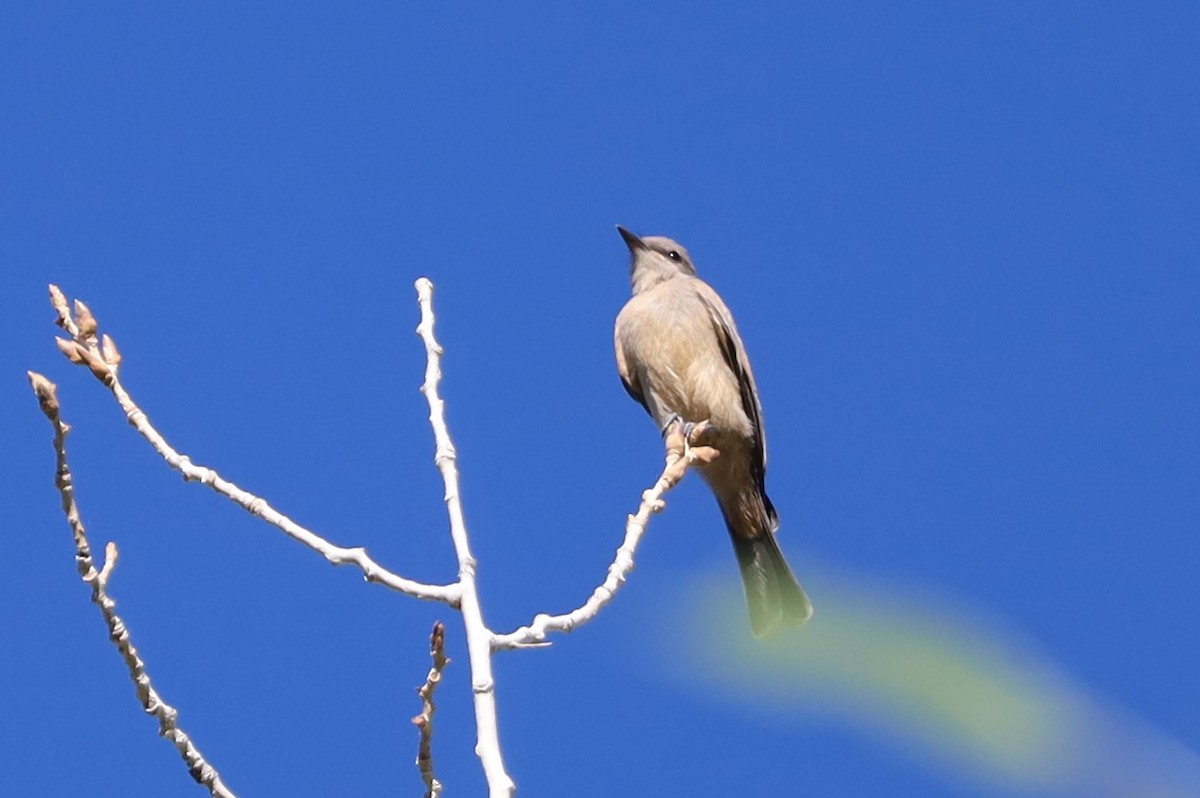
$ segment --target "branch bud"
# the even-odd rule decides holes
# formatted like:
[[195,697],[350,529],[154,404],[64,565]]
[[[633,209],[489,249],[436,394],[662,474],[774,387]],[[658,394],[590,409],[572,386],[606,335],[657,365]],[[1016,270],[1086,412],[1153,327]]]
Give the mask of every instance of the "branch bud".
[[77,350],[82,357],[84,362],[95,377],[107,385],[109,380],[114,376],[113,369],[93,348],[77,344]]
[[48,288],[49,289],[50,301],[58,316],[56,323],[62,328],[70,318],[70,313],[66,297],[56,284],[50,284]]
[[105,586],[116,566],[119,552],[115,542],[110,541],[106,544],[105,551],[105,561],[99,573],[98,577],[101,585]]
[[445,626],[441,621],[435,623],[432,629],[430,640],[431,653],[436,659],[444,656],[444,640]]
[[29,371],[27,375],[43,413],[52,420],[58,417],[60,407],[56,392],[56,385],[40,374]]
[[114,369],[119,366],[122,356],[117,347],[114,340],[107,333],[102,336],[101,345],[101,353],[105,362]]
[[75,314],[79,328],[79,336],[86,338],[90,338],[96,334],[98,327],[98,323],[85,303],[81,300],[75,300],[74,307]]
[[72,364],[80,364],[84,362],[84,358],[82,354],[83,348],[76,341],[59,338],[55,338],[55,343],[60,350],[69,360]]

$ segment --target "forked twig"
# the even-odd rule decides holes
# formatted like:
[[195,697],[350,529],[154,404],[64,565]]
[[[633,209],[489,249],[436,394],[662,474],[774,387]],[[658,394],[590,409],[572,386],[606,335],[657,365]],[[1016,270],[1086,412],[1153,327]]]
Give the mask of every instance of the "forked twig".
[[445,421],[444,402],[438,394],[443,350],[434,335],[434,315],[432,305],[433,284],[426,278],[420,278],[415,282],[421,314],[417,332],[424,342],[427,354],[427,369],[422,389],[430,409],[430,421],[435,437],[435,462],[443,478],[445,490],[444,496],[450,522],[450,530],[459,564],[460,609],[463,618],[473,690],[477,732],[476,752],[484,770],[491,798],[507,798],[515,793],[515,784],[506,770],[499,741],[494,683],[491,658],[491,631],[484,622],[476,585],[476,562],[471,552],[460,496],[455,449]]
[[[463,612],[477,729],[476,751],[487,779],[490,798],[510,798],[517,788],[505,768],[498,732],[492,654],[499,650],[543,646],[551,632],[567,632],[593,619],[615,596],[633,569],[636,550],[646,531],[651,515],[664,509],[663,498],[693,465],[708,463],[720,455],[715,449],[697,444],[707,424],[700,423],[686,436],[681,424],[671,426],[666,437],[666,464],[655,485],[643,493],[637,512],[627,518],[624,539],[606,573],[606,577],[581,606],[562,615],[537,614],[530,624],[506,634],[495,634],[484,621],[476,584],[476,562],[472,554],[459,492],[456,451],[446,424],[444,402],[438,394],[443,350],[434,335],[433,284],[423,277],[415,283],[421,315],[417,331],[426,346],[427,364],[422,391],[428,401],[435,442],[435,462],[443,478],[451,534],[459,566],[458,581],[448,585],[425,584],[406,579],[382,567],[361,548],[341,548],[287,518],[262,499],[225,480],[213,469],[196,465],[169,445],[121,384],[118,375],[122,357],[110,335],[98,336],[98,325],[88,306],[76,300],[73,312],[59,288],[49,287],[58,322],[70,338],[55,340],[68,359],[89,369],[113,394],[129,422],[185,480],[203,483],[325,557],[333,565],[355,564],[368,580],[418,598],[443,602]],[[104,588],[116,560],[115,545],[100,573],[95,571],[74,503],[63,445],[67,428],[59,419],[53,384],[41,376],[29,375],[44,411],[56,428],[55,446],[59,454],[59,484],[65,510],[75,533],[80,574],[93,586],[93,599],[101,606],[113,637],[130,668],[145,708],[160,719],[160,733],[174,740],[196,778],[215,795],[232,795],[175,724],[176,711],[162,703],[152,687]],[[431,749],[434,690],[448,661],[444,655],[444,627],[438,623],[431,638],[432,668],[420,692],[424,711],[412,719],[421,732],[417,763],[429,798],[440,795],[442,787],[434,775]]]
[[385,568],[372,558],[363,547],[342,547],[299,525],[278,511],[265,500],[221,477],[214,469],[197,465],[173,448],[151,423],[147,415],[135,402],[120,382],[119,373],[122,357],[111,337],[105,333],[102,339],[97,337],[98,323],[85,303],[76,299],[73,314],[66,298],[57,286],[51,285],[49,289],[52,304],[58,316],[56,323],[68,333],[69,339],[56,338],[57,346],[71,362],[85,366],[111,391],[129,422],[172,468],[179,472],[186,481],[204,484],[318,553],[333,565],[354,565],[362,571],[366,581],[381,584],[396,591],[422,599],[442,602],[456,608],[459,600],[458,584],[442,585],[423,584],[400,576]]

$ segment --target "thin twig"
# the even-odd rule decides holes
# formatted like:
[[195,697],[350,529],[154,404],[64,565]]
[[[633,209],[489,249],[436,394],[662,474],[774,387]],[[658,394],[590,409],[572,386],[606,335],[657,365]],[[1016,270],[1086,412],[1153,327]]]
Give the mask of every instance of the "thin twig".
[[477,733],[476,753],[480,759],[489,787],[489,798],[508,798],[515,793],[515,785],[505,768],[499,741],[491,651],[492,633],[483,620],[476,584],[476,562],[471,552],[460,498],[455,449],[446,424],[443,401],[437,393],[441,375],[440,361],[443,349],[434,337],[433,284],[423,277],[414,282],[422,315],[416,331],[424,343],[427,355],[426,375],[422,389],[430,408],[430,421],[435,437],[435,462],[443,478],[451,533],[459,563],[460,610],[463,616],[474,697]]
[[438,798],[442,791],[442,785],[435,776],[431,747],[433,730],[433,718],[436,711],[434,700],[434,693],[442,677],[442,672],[450,660],[444,655],[444,626],[440,621],[434,624],[430,638],[430,652],[432,663],[425,682],[417,691],[422,701],[422,712],[412,718],[412,723],[419,729],[419,745],[416,763],[422,779],[426,787],[425,798]]
[[123,620],[115,612],[116,602],[107,591],[107,585],[115,568],[118,557],[117,545],[112,542],[107,543],[103,567],[97,571],[75,497],[66,451],[66,436],[70,428],[61,418],[55,385],[41,375],[29,371],[28,376],[42,410],[54,428],[54,446],[56,454],[56,486],[60,492],[62,507],[74,536],[76,568],[81,577],[92,589],[91,600],[100,608],[111,639],[117,648],[128,669],[142,707],[159,721],[159,734],[171,741],[180,754],[193,778],[217,798],[236,798],[235,794],[225,786],[218,772],[202,755],[185,732],[178,726],[178,711],[164,702],[154,687]]
[[204,484],[318,553],[334,566],[351,565],[360,568],[366,581],[381,584],[394,590],[423,600],[440,601],[457,608],[459,598],[459,585],[430,585],[404,578],[383,567],[370,556],[363,547],[342,547],[299,525],[275,509],[265,500],[224,479],[213,469],[193,464],[189,458],[175,450],[156,429],[121,384],[118,376],[121,358],[112,337],[97,338],[97,322],[84,302],[76,301],[73,315],[65,297],[57,286],[50,285],[51,302],[58,315],[57,323],[71,336],[70,340],[56,339],[58,346],[71,362],[85,366],[112,392],[130,424],[147,440],[170,467],[181,473],[185,481]]
[[[549,632],[568,632],[593,619],[614,597],[634,568],[634,554],[647,528],[650,516],[666,507],[662,497],[679,483],[691,466],[710,462],[718,456],[717,450],[704,446],[692,446],[680,423],[676,422],[668,431],[665,442],[666,460],[664,470],[652,488],[644,492],[637,514],[627,517],[625,537],[607,571],[606,578],[579,608],[560,615],[538,614],[529,624],[509,633],[493,635],[492,646],[494,650],[544,646]],[[703,421],[691,430],[691,441],[701,440],[709,425]]]
[[[681,480],[690,466],[712,461],[719,453],[708,447],[694,444],[705,425],[697,425],[689,441],[679,424],[668,431],[666,467],[653,487],[644,493],[637,513],[627,519],[625,538],[608,570],[605,580],[578,609],[561,615],[538,614],[530,624],[505,635],[494,634],[484,623],[476,585],[476,562],[471,552],[460,498],[455,449],[446,424],[443,401],[438,394],[443,349],[434,337],[433,284],[423,277],[415,282],[422,319],[416,330],[425,344],[427,359],[425,379],[421,389],[428,402],[435,441],[435,462],[443,478],[451,534],[459,564],[459,581],[449,585],[429,585],[405,579],[380,566],[361,548],[338,547],[280,514],[266,502],[220,477],[213,469],[197,466],[170,446],[121,385],[118,377],[121,355],[110,336],[97,337],[98,325],[86,304],[76,301],[73,314],[59,288],[50,286],[51,300],[58,314],[58,323],[71,337],[56,342],[71,362],[87,367],[113,394],[129,421],[166,461],[187,480],[205,484],[319,553],[334,565],[353,564],[361,569],[366,579],[420,599],[441,601],[463,612],[478,734],[476,748],[488,783],[490,798],[510,798],[517,788],[506,771],[499,741],[491,655],[495,650],[546,645],[549,632],[568,631],[591,620],[611,601],[634,567],[634,555],[652,514],[664,508],[662,497]],[[440,623],[431,642],[434,666],[421,693],[426,709],[412,721],[422,729],[418,765],[430,797],[440,795],[441,785],[434,777],[430,749],[433,707],[432,694],[446,661],[440,650]],[[115,560],[115,546],[112,557],[95,579],[102,589]],[[45,411],[47,401],[38,390]],[[147,693],[159,705],[156,694]],[[173,720],[175,710],[166,708]]]

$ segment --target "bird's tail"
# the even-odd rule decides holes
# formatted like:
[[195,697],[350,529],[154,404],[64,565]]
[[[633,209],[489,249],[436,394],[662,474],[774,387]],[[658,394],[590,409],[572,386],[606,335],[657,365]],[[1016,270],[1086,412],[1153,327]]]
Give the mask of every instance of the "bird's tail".
[[786,562],[773,533],[765,530],[753,538],[739,535],[730,524],[730,534],[737,557],[745,590],[752,630],[758,638],[772,636],[783,624],[798,626],[806,622],[814,613],[811,603]]

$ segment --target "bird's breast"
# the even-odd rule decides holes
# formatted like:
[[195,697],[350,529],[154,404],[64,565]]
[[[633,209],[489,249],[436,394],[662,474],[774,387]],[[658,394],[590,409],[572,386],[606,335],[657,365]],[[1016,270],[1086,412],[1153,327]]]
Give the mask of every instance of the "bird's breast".
[[684,288],[664,284],[632,297],[617,319],[617,342],[629,369],[635,373],[650,411],[661,426],[675,412],[688,421],[710,420],[727,431],[748,434],[751,423],[743,410],[737,377],[726,362],[709,311],[695,292]]

